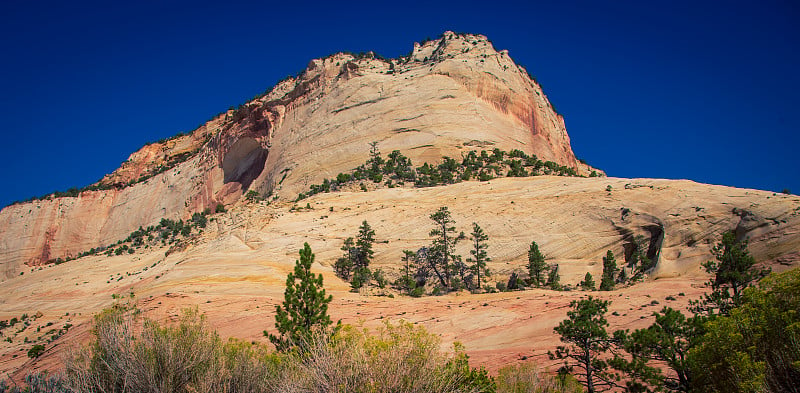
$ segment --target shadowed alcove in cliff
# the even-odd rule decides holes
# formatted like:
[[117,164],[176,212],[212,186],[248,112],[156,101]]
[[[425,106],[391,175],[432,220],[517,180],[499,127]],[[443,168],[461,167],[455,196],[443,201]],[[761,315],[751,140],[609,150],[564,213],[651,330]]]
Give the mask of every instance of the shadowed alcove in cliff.
[[260,143],[252,138],[242,138],[235,142],[223,159],[222,166],[224,174],[224,183],[237,182],[241,184],[243,190],[248,189],[250,185],[261,173],[264,169],[268,151],[262,147]]

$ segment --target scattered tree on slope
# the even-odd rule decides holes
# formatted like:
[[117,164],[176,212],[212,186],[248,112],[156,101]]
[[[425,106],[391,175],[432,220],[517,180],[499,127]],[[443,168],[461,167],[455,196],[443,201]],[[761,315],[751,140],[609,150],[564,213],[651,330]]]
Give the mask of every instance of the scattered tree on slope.
[[317,275],[311,272],[311,267],[314,261],[314,255],[306,242],[303,249],[299,251],[300,259],[296,262],[294,271],[287,276],[284,302],[276,307],[275,325],[279,333],[279,336],[264,331],[264,335],[282,352],[294,347],[301,347],[310,341],[313,332],[323,330],[330,326],[332,322],[326,311],[333,296],[327,296],[323,286],[323,279],[322,274]]

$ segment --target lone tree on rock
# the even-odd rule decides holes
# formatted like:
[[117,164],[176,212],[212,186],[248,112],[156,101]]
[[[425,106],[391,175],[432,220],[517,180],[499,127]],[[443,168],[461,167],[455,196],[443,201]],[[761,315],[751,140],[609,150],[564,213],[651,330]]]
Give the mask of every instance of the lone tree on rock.
[[533,241],[530,246],[528,253],[528,262],[529,284],[538,287],[545,285],[547,271],[551,268],[545,262],[545,257],[539,250],[537,243]]
[[595,282],[591,273],[587,272],[585,276],[583,281],[579,284],[582,289],[587,290],[595,290]]
[[279,351],[285,351],[296,346],[303,347],[309,340],[315,331],[326,329],[333,323],[327,313],[328,305],[332,299],[332,296],[327,295],[323,287],[323,278],[322,274],[317,275],[311,272],[314,256],[308,243],[305,243],[303,249],[299,251],[300,260],[296,261],[294,271],[287,276],[284,302],[276,307],[275,325],[280,335],[278,336],[269,333],[265,330],[264,335],[269,338]]
[[375,233],[365,219],[359,229],[359,233],[356,240],[353,260],[354,264],[353,279],[351,282],[352,288],[359,288],[364,285],[369,283],[371,277],[371,273],[369,266],[374,253],[372,249]]
[[466,260],[472,264],[471,268],[477,276],[476,288],[481,288],[481,273],[488,277],[490,273],[486,265],[492,259],[487,256],[487,251],[488,246],[486,243],[488,236],[477,223],[473,223],[473,230],[471,234],[471,237],[473,249],[470,251],[471,257]]
[[605,317],[610,302],[590,297],[579,300],[573,300],[570,304],[571,310],[567,312],[568,318],[562,321],[554,330],[566,345],[558,346],[555,353],[548,352],[550,359],[564,359],[564,364],[558,372],[562,374],[573,373],[578,368],[574,375],[582,385],[586,387],[589,393],[606,391],[616,386],[616,375],[610,372],[608,362],[600,357],[611,348],[612,341],[606,329],[608,323]]
[[450,288],[451,282],[451,274],[454,262],[461,258],[455,254],[455,245],[465,237],[463,232],[457,233],[455,226],[452,226],[455,222],[452,218],[447,207],[442,207],[429,217],[435,222],[435,227],[428,234],[434,238],[428,257],[430,266],[439,279],[443,288]]
[[615,284],[616,280],[616,276],[619,270],[617,266],[615,258],[613,252],[610,250],[608,250],[606,255],[603,259],[603,272],[601,280],[600,289],[602,291],[610,291],[614,289]]
[[359,288],[369,283],[372,275],[369,266],[374,253],[372,249],[375,233],[365,219],[359,228],[359,232],[356,239],[348,237],[341,248],[344,253],[342,257],[338,258],[334,265],[335,270],[337,275],[344,280],[349,281],[354,289]]
[[706,294],[695,311],[705,314],[712,314],[716,312],[723,315],[728,315],[731,309],[740,305],[744,289],[751,285],[756,281],[766,276],[772,270],[768,268],[759,269],[755,267],[756,262],[747,249],[748,244],[747,240],[737,241],[734,232],[728,231],[723,234],[721,241],[712,248],[716,261],[708,261],[702,265],[706,271],[715,275],[709,282],[712,288],[711,294]]

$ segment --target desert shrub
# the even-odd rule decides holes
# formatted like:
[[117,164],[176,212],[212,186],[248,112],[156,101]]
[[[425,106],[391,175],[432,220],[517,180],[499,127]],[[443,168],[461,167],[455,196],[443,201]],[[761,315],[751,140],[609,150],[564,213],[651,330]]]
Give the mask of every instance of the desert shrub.
[[141,317],[136,310],[120,305],[102,312],[95,317],[94,335],[95,339],[91,345],[80,350],[78,354],[66,364],[67,376],[73,388],[79,391],[92,392],[121,392],[126,391],[155,392],[222,391],[224,371],[223,344],[219,336],[208,327],[203,316],[198,314],[197,310],[185,310],[175,326],[163,327],[157,322]]
[[423,328],[407,322],[396,324],[387,323],[374,334],[365,329],[346,326],[332,337],[315,335],[308,354],[293,353],[288,356],[286,368],[292,374],[281,379],[285,385],[276,387],[278,391],[289,391],[293,390],[323,392],[475,392],[494,391],[493,383],[484,370],[473,369],[468,366],[468,358],[458,346],[455,355],[449,356],[440,353],[440,339]]
[[[346,325],[333,334],[318,332],[309,338],[304,351],[275,352],[264,345],[233,340],[224,343],[196,309],[184,310],[176,322],[165,326],[144,317],[134,307],[118,305],[95,316],[92,343],[76,351],[66,363],[66,377],[55,381],[62,390],[30,390],[36,392],[286,392],[292,391],[311,392],[495,392],[495,383],[485,370],[470,367],[468,358],[459,344],[451,355],[441,352],[439,337],[411,323],[386,324],[375,332]],[[21,392],[25,390],[9,390],[0,383],[0,393]]]
[[231,339],[223,348],[223,358],[226,372],[224,386],[227,392],[250,392],[254,393],[261,392],[278,391],[274,388],[281,384],[281,375],[291,375],[283,364],[281,356],[273,352],[263,345]]
[[37,344],[32,347],[32,348],[28,350],[27,354],[29,358],[38,358],[45,350],[45,346],[41,344]]
[[521,364],[508,366],[501,368],[495,378],[497,390],[497,393],[525,393],[529,392],[546,393],[554,393],[558,392],[571,393],[579,393],[584,391],[582,387],[570,374],[558,375],[550,375],[542,373],[533,363],[523,363]]
[[9,386],[6,381],[0,381],[0,393],[72,393],[76,391],[69,388],[64,380],[59,375],[55,376],[48,376],[47,374],[33,373],[25,377],[24,387],[16,386]]

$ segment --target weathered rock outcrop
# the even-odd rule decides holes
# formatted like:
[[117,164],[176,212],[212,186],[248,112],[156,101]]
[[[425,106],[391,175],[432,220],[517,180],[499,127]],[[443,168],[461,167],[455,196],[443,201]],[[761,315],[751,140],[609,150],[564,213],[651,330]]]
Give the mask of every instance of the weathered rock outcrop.
[[575,160],[562,117],[555,112],[538,84],[503,51],[496,51],[484,36],[446,33],[439,39],[415,45],[409,57],[384,59],[371,55],[338,54],[312,61],[300,76],[282,81],[263,96],[215,118],[191,133],[143,147],[97,185],[105,190],[87,191],[76,197],[54,198],[10,206],[0,211],[0,271],[7,277],[17,273],[23,264],[36,265],[115,242],[141,226],[153,225],[162,218],[184,218],[204,209],[237,201],[248,189],[286,199],[293,198],[312,184],[352,169],[367,159],[370,142],[377,141],[382,151],[400,150],[416,164],[439,161],[444,156],[457,157],[466,150],[499,148],[508,151],[515,149],[574,168],[583,175],[594,169]]

